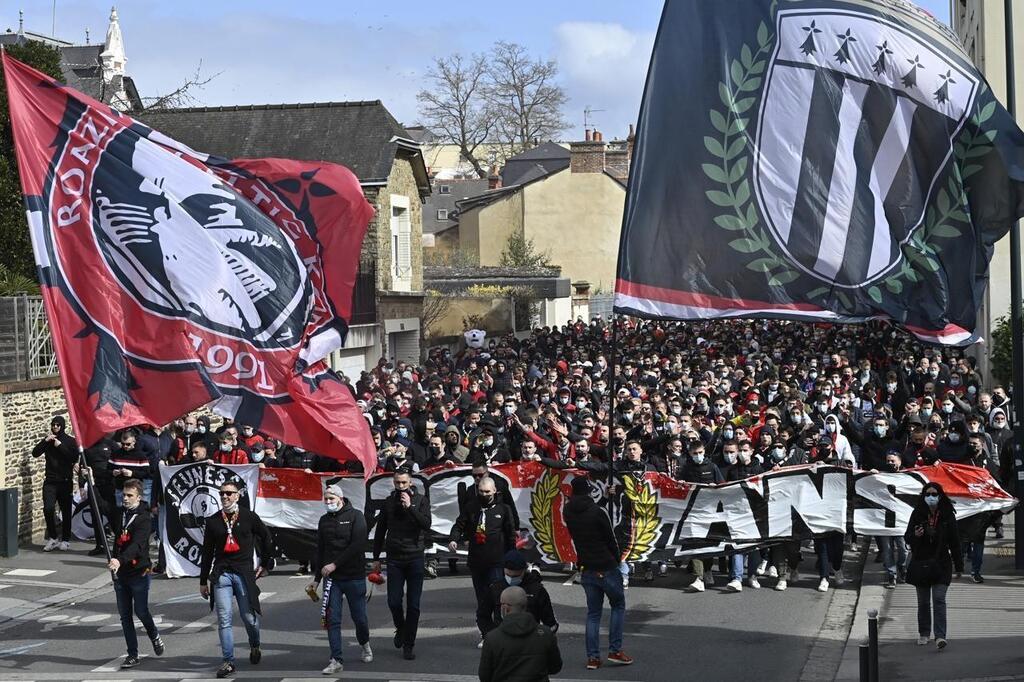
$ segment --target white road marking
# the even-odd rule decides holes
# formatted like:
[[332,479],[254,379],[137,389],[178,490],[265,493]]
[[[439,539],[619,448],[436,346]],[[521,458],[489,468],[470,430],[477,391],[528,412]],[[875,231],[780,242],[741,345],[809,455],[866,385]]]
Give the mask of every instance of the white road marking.
[[23,568],[21,569],[13,569],[7,571],[2,575],[16,577],[14,576],[29,577],[42,577],[50,575],[56,572],[55,570],[37,569],[27,569]]
[[7,656],[16,656],[24,653],[32,649],[45,645],[47,642],[39,642],[28,644],[18,646],[3,650],[0,650],[0,657]]
[[[121,664],[124,658],[124,654],[116,658],[109,661],[101,666],[95,668],[90,672],[99,673],[104,673],[119,672],[121,669]],[[150,655],[140,653],[139,658],[144,659]],[[147,678],[151,675],[147,674]]]

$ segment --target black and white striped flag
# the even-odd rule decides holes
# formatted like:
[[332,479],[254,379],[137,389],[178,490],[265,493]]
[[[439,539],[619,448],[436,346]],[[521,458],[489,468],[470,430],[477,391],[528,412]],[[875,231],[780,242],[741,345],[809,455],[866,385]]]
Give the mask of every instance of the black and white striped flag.
[[780,317],[852,322],[875,318],[892,319],[928,341],[957,344],[970,343],[993,245],[1024,210],[1021,188],[1024,135],[1000,106],[947,27],[904,0],[799,1],[739,0],[719,3],[677,0],[666,3],[652,60],[642,109],[620,249],[616,307],[619,312],[669,318]]

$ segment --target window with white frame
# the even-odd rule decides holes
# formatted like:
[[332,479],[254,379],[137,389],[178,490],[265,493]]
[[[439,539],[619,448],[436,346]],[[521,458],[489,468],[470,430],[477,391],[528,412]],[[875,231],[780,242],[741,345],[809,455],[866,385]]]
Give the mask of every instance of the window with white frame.
[[412,268],[411,263],[411,216],[408,197],[399,195],[391,195],[390,199],[391,207],[391,262],[392,290],[399,291],[411,291]]
[[439,193],[442,194],[450,194],[451,190],[451,186],[449,185],[440,185],[439,188]]
[[440,221],[449,220],[449,213],[447,209],[437,209],[437,220]]

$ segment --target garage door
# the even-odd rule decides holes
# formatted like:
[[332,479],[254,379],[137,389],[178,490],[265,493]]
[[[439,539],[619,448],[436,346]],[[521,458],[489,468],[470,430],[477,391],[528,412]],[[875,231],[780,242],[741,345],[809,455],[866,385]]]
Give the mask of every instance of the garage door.
[[343,373],[354,382],[358,380],[361,372],[366,370],[365,361],[365,357],[363,349],[353,349],[349,350],[343,349],[332,354],[331,363],[332,368],[337,372]]
[[389,354],[391,359],[396,362],[403,361],[409,364],[415,365],[419,365],[419,353],[420,349],[419,336],[419,329],[401,332],[397,332],[389,334]]

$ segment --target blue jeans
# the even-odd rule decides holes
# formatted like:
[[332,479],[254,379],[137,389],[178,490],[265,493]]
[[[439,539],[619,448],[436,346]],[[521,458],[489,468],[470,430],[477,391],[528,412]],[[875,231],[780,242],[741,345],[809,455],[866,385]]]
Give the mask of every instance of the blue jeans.
[[744,576],[744,561],[747,560],[747,577],[754,577],[759,559],[759,554],[756,550],[751,552],[734,554],[730,557],[731,571],[731,579],[736,580],[742,580]]
[[836,532],[829,532],[822,538],[814,540],[814,549],[817,556],[817,565],[820,578],[828,578],[830,568],[837,572],[841,570],[844,550],[844,537],[842,533]]
[[477,601],[476,622],[481,635],[485,635],[497,626],[498,622],[496,616],[497,606],[493,599],[490,587],[494,582],[503,579],[504,574],[503,565],[484,567],[471,565],[470,569],[472,581]]
[[927,637],[932,634],[932,611],[934,611],[934,634],[937,639],[945,639],[946,635],[947,614],[946,593],[949,585],[939,584],[930,586],[916,587],[918,602],[918,628],[920,637]]
[[581,576],[581,583],[586,594],[587,612],[585,643],[588,658],[600,658],[600,629],[604,600],[607,596],[611,611],[609,626],[609,654],[621,652],[624,625],[625,605],[625,595],[621,571],[614,570],[603,572],[584,570]]
[[[420,613],[420,604],[424,579],[424,561],[423,557],[409,561],[387,561],[387,599],[395,627],[401,634],[403,646],[414,647],[416,638]],[[403,611],[403,595],[405,599],[405,607]]]
[[157,639],[159,633],[149,610],[148,599],[151,576],[147,574],[129,578],[115,578],[114,583],[114,590],[124,636],[126,642],[128,656],[138,656],[138,643],[133,615],[137,616],[151,641]]
[[214,601],[217,613],[219,633],[223,662],[234,662],[233,646],[232,595],[237,602],[239,612],[247,633],[250,648],[260,647],[260,619],[250,605],[244,579],[235,573],[222,573],[213,588]]
[[980,575],[983,561],[984,551],[984,541],[976,542],[967,541],[962,543],[963,554],[970,560],[971,568],[972,575]]
[[905,572],[907,560],[907,548],[905,538],[898,536],[887,537],[881,536],[877,536],[876,540],[881,552],[883,565],[891,579]]
[[341,615],[344,599],[348,600],[349,612],[355,627],[357,641],[361,645],[369,643],[369,631],[366,607],[366,581],[362,578],[343,580],[331,580],[329,594],[327,614],[327,633],[332,658],[343,664],[343,650],[341,632]]

